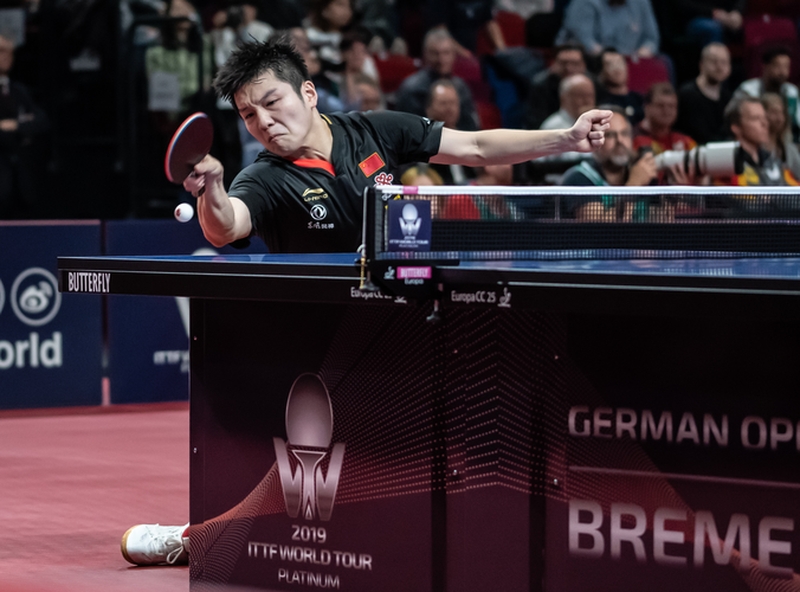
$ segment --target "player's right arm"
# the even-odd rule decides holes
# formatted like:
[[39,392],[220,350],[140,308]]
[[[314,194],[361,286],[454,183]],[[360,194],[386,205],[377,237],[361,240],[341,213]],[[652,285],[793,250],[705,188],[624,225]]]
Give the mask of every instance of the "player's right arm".
[[[235,241],[250,236],[252,227],[249,209],[240,199],[228,196],[223,184],[223,167],[219,160],[208,155],[194,167],[194,174],[189,176],[184,182],[184,188],[197,197],[197,215],[205,237],[214,247],[221,247]],[[198,195],[202,187],[206,187],[202,195]]]

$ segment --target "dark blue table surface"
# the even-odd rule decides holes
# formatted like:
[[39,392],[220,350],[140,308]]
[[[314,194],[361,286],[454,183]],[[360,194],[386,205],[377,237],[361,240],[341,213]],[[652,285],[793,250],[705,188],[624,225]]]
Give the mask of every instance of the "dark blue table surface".
[[[457,267],[466,270],[508,270],[550,273],[601,274],[621,275],[750,278],[781,279],[789,280],[800,279],[800,261],[800,257],[693,259],[567,260],[517,260],[461,261]],[[262,264],[291,265],[353,266],[358,258],[358,254],[338,253],[321,254],[251,254],[219,255],[119,256],[95,259],[137,261],[145,265],[149,262],[184,264],[190,265],[197,262],[227,264]],[[396,265],[431,265],[421,260],[398,260]]]

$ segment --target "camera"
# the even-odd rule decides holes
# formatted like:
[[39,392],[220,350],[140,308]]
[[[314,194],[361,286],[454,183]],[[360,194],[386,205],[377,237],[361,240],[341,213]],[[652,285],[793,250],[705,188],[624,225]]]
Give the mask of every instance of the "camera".
[[712,177],[729,176],[742,173],[744,165],[742,153],[739,149],[739,143],[734,141],[727,142],[711,142],[686,151],[682,150],[671,150],[665,151],[655,156],[655,162],[659,171],[676,164],[681,165],[684,172],[690,175],[708,175]]

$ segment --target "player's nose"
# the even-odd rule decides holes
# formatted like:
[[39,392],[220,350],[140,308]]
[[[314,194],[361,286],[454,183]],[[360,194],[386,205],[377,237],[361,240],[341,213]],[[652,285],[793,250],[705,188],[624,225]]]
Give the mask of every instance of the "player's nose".
[[260,128],[265,130],[269,128],[274,122],[274,120],[268,112],[263,111],[258,114],[258,123]]

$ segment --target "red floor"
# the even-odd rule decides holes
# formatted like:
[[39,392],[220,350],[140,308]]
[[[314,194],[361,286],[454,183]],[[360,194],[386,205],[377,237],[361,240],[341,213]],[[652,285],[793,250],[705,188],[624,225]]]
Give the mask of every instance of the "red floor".
[[141,522],[186,523],[189,515],[189,472],[188,461],[189,423],[187,403],[74,410],[26,413],[0,412],[0,588],[5,592],[63,592],[189,591],[189,567],[133,567],[123,559],[118,548],[121,536],[129,526]]

